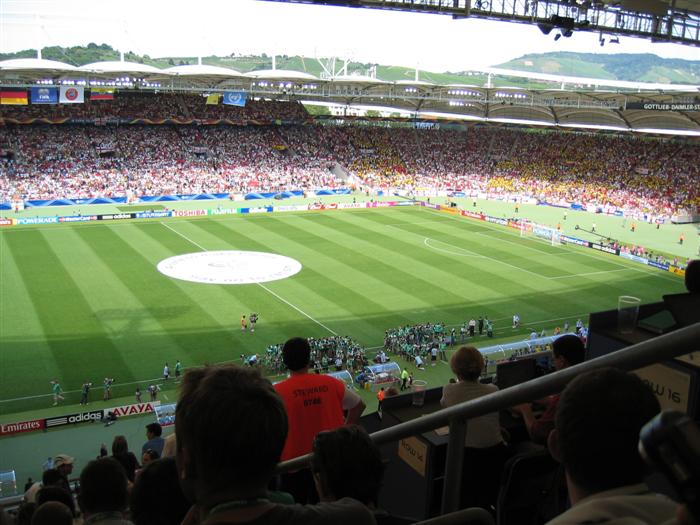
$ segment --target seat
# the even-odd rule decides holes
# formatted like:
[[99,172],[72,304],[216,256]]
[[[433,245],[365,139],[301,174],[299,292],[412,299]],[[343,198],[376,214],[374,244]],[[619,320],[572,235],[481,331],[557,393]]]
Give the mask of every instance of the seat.
[[554,460],[546,449],[514,455],[505,464],[497,502],[497,525],[539,525],[545,523],[565,510],[566,493],[563,472],[558,463]]

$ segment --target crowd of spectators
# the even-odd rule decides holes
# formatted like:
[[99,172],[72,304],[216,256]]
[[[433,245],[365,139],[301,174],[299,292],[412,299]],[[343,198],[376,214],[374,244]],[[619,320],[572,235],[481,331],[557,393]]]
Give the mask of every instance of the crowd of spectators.
[[[700,176],[700,145],[648,138],[582,133],[473,127],[466,131],[319,125],[180,126],[166,125],[85,125],[13,126],[0,127],[0,144],[5,155],[0,158],[0,200],[108,197],[171,194],[268,192],[340,187],[348,183],[330,172],[339,163],[352,178],[351,184],[370,191],[404,190],[425,196],[441,190],[515,201],[526,199],[563,205],[574,203],[649,220],[664,220],[682,210],[696,210],[700,204],[700,188],[695,182]],[[130,118],[140,114],[154,120],[160,116],[211,118],[225,116],[235,122],[303,121],[306,114],[300,103],[251,101],[243,108],[205,105],[196,95],[128,95],[119,96],[110,104],[11,107],[11,111],[66,111],[101,112],[103,107],[117,108]]]

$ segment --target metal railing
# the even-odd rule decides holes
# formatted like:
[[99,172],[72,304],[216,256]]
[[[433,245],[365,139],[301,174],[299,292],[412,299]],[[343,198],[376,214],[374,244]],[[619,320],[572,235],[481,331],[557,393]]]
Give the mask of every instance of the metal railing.
[[[700,322],[692,325],[612,353],[483,397],[446,408],[420,418],[378,431],[371,435],[374,442],[380,445],[420,434],[448,425],[450,430],[445,469],[443,497],[441,511],[443,515],[458,509],[461,480],[461,466],[463,457],[467,420],[560,392],[571,380],[582,373],[603,367],[615,367],[623,370],[632,371],[665,360],[696,351],[700,342]],[[279,464],[278,471],[284,472],[301,468],[307,465],[312,457],[308,454]]]

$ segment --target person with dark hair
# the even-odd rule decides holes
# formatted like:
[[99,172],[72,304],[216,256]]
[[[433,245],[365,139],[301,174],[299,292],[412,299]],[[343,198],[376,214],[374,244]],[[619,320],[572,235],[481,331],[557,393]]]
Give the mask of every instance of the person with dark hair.
[[45,486],[36,494],[36,502],[38,507],[39,507],[48,502],[53,501],[60,502],[69,508],[74,517],[76,514],[76,508],[72,493],[61,487],[57,486]]
[[119,435],[114,438],[112,445],[112,457],[120,463],[123,467],[129,481],[133,483],[136,470],[139,466],[137,458],[133,453],[129,451],[127,439],[123,435]]
[[20,506],[17,512],[15,521],[15,525],[30,525],[33,515],[36,510],[37,506],[36,502],[23,502]]
[[685,283],[685,287],[690,294],[700,294],[700,259],[696,259],[689,262],[686,267],[684,279]]
[[333,430],[320,432],[313,441],[311,467],[317,492],[321,502],[335,501],[345,497],[352,498],[366,505],[373,512],[377,525],[398,525],[415,521],[392,516],[378,508],[378,500],[384,474],[384,466],[380,451],[363,428],[357,425],[347,425]]
[[[496,503],[502,467],[510,454],[502,436],[498,412],[495,412],[469,420],[464,444],[465,448],[462,466],[462,481],[460,501],[460,507],[465,508],[477,506],[488,509]],[[458,381],[444,386],[441,402],[442,407],[449,407],[490,394],[499,390],[495,384],[479,384],[479,378],[485,370],[485,361],[483,355],[474,347],[462,346],[451,357],[450,366]]]
[[150,449],[155,451],[161,457],[164,444],[164,439],[162,436],[162,426],[157,422],[153,422],[146,425],[146,435],[148,440],[142,447],[142,453],[144,453]]
[[177,464],[180,483],[187,498],[195,504],[183,523],[195,522],[201,525],[223,525],[231,523],[244,522],[250,525],[276,524],[303,525],[361,525],[374,523],[370,512],[360,503],[350,499],[310,506],[276,504],[268,499],[267,487],[282,453],[287,435],[287,416],[284,403],[271,384],[257,369],[227,365],[216,367],[208,367],[198,374],[196,383],[188,378],[193,370],[186,371],[180,398],[177,405],[175,425],[177,450]]
[[603,368],[586,373],[574,379],[562,393],[557,410],[555,428],[549,436],[548,445],[552,454],[564,467],[572,508],[550,522],[549,525],[589,523],[608,523],[618,519],[634,518],[634,523],[654,525],[669,521],[675,516],[677,506],[672,500],[651,492],[643,480],[648,470],[638,450],[639,433],[642,427],[660,411],[660,405],[652,390],[636,375],[611,368]]
[[161,525],[180,524],[187,513],[190,505],[180,487],[175,458],[165,458],[153,461],[143,468],[137,477],[130,495],[130,502],[131,518],[135,525]]
[[[35,502],[37,493],[44,487],[54,486],[58,486],[70,492],[70,485],[67,479],[59,469],[53,468],[44,471],[42,475],[42,481],[34,483],[24,494],[24,500],[27,502]],[[72,470],[72,462],[71,465],[71,472]]]
[[[545,446],[549,434],[554,427],[554,420],[560,395],[556,394],[548,398],[545,402],[545,410],[539,418],[535,417],[531,403],[518,405],[513,409],[522,415],[525,426],[533,442]],[[578,336],[571,334],[567,334],[557,338],[552,345],[552,351],[555,370],[558,371],[582,363],[585,358],[585,346]]]
[[80,507],[85,516],[84,525],[132,525],[130,521],[123,519],[128,503],[127,477],[123,467],[117,460],[112,457],[91,460],[81,472],[80,481],[81,490],[78,499]]
[[[276,384],[275,389],[283,400],[288,418],[289,429],[282,457],[283,461],[310,453],[314,437],[321,431],[333,429],[343,425],[357,422],[366,406],[358,394],[346,388],[342,381],[326,375],[309,374],[310,356],[311,350],[307,339],[297,337],[287,340],[282,349],[283,362],[290,372],[289,378]],[[313,479],[308,468],[281,476],[281,490],[291,493],[297,502],[304,503],[317,501]],[[347,410],[347,417],[342,413]]]
[[74,518],[72,511],[64,504],[58,501],[49,501],[37,507],[32,516],[31,521],[31,525],[72,525]]

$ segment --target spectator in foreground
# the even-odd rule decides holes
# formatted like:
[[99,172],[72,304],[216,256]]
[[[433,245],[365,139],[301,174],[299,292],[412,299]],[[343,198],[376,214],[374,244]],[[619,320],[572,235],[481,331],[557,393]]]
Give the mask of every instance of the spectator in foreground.
[[75,516],[77,515],[75,503],[72,493],[61,487],[55,486],[45,486],[36,494],[36,501],[38,508],[49,502],[58,502],[63,504],[70,509],[72,515]]
[[69,508],[63,503],[56,501],[48,501],[37,508],[33,514],[31,521],[31,525],[73,525],[73,514]]
[[37,493],[44,487],[54,486],[58,486],[66,490],[70,491],[70,486],[67,480],[58,469],[50,468],[52,469],[45,470],[42,474],[42,481],[31,484],[33,485],[24,493],[24,500],[27,502],[35,502]]
[[162,435],[162,428],[160,424],[156,422],[154,422],[146,425],[146,435],[148,440],[142,447],[142,454],[149,450],[153,450],[157,452],[159,458],[162,454],[165,441]]
[[398,525],[416,522],[412,520],[392,516],[378,508],[378,500],[384,474],[384,468],[380,451],[363,428],[356,425],[347,425],[334,430],[320,432],[316,437],[313,444],[311,468],[319,497],[322,502],[335,501],[341,498],[350,497],[363,503],[373,512],[377,525]]
[[[311,452],[313,440],[320,431],[333,429],[343,425],[356,423],[366,407],[358,394],[346,388],[342,381],[326,375],[309,374],[311,348],[307,339],[297,337],[287,340],[282,349],[284,363],[292,375],[287,379],[275,385],[275,389],[283,400],[288,418],[288,433],[281,459],[285,461]],[[318,501],[310,469],[304,469],[299,471],[286,474],[281,477],[281,490],[291,493],[297,503],[305,503]],[[347,416],[342,415],[347,410]]]
[[315,506],[283,505],[270,502],[267,498],[267,488],[284,446],[287,433],[287,415],[282,401],[269,381],[257,369],[229,366],[207,367],[196,384],[189,380],[190,370],[185,373],[183,388],[176,410],[177,462],[180,482],[186,495],[195,504],[182,524],[219,525],[242,522],[254,525],[283,523],[293,525],[309,524],[361,525],[374,523],[371,513],[360,503],[348,498],[332,503],[323,503]]
[[180,524],[188,511],[190,504],[183,493],[179,483],[175,458],[164,458],[153,461],[143,468],[137,477],[130,495],[130,502],[131,518],[135,525],[161,525]]
[[122,465],[115,459],[111,457],[107,457],[90,461],[81,473],[80,480],[81,490],[78,499],[79,505],[84,515],[84,525],[133,525],[123,517],[127,507],[128,496],[127,487],[128,481]]
[[114,438],[112,445],[112,457],[122,465],[129,481],[133,483],[135,476],[135,471],[139,466],[138,461],[134,454],[128,450],[128,443],[124,435],[119,435]]
[[589,523],[610,523],[619,519],[633,519],[635,524],[659,524],[673,519],[676,514],[677,505],[668,498],[651,492],[643,480],[648,469],[638,451],[639,434],[642,427],[660,411],[659,401],[649,387],[636,375],[608,367],[586,373],[573,380],[562,393],[557,411],[555,428],[549,436],[549,451],[564,466],[572,508],[550,522],[549,525]]
[[[556,394],[548,397],[545,403],[545,410],[539,418],[535,417],[531,403],[518,405],[513,409],[522,415],[525,426],[533,442],[545,446],[549,434],[554,427],[554,421],[560,396]],[[582,363],[585,357],[585,346],[578,336],[571,334],[567,334],[556,339],[552,346],[555,370],[558,371]]]
[[[509,451],[503,440],[498,413],[493,413],[468,420],[462,471],[462,487],[460,501],[461,509],[476,506],[488,509],[495,505],[499,487],[502,468],[509,456]],[[479,378],[485,369],[485,362],[481,353],[474,347],[462,346],[451,357],[450,366],[458,381],[444,386],[441,406],[448,407],[499,391],[496,385],[479,383]]]

